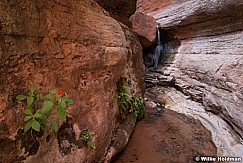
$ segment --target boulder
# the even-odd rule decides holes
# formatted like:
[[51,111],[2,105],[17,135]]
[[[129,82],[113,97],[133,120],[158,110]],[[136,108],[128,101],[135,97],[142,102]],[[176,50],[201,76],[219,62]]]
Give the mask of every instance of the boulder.
[[148,47],[152,43],[156,41],[156,27],[157,25],[155,20],[154,17],[147,15],[142,12],[137,12],[131,16],[130,19],[132,23],[132,30],[140,37],[140,41],[143,46],[144,47]]

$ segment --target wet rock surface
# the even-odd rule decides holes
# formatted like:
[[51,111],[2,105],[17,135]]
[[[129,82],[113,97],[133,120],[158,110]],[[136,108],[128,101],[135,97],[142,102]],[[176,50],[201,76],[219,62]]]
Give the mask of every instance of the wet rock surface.
[[163,162],[182,163],[189,162],[195,162],[195,156],[222,156],[241,157],[243,150],[243,143],[241,138],[233,128],[223,119],[213,113],[209,112],[199,103],[191,100],[190,96],[185,95],[181,91],[169,86],[158,87],[154,86],[147,89],[147,92],[145,96],[148,100],[144,119],[140,122],[137,123],[135,130],[125,151],[113,161],[114,163],[129,162],[145,163],[150,162],[158,163]]
[[[191,163],[195,162],[194,157],[197,156],[214,156],[217,154],[217,150],[212,140],[212,136],[210,132],[203,126],[199,120],[187,116],[183,114],[179,114],[175,111],[170,110],[170,109],[158,106],[154,108],[147,108],[144,119],[136,124],[136,128],[124,153],[113,162],[118,163],[124,162],[125,163],[130,162],[145,163],[149,162],[158,163],[164,162],[173,163],[184,163],[186,162]],[[149,97],[155,97],[151,93],[148,97],[149,101],[146,103],[151,103],[150,100],[156,100]],[[156,99],[157,103],[160,99]]]
[[[239,150],[242,154],[243,122],[242,116],[243,96],[242,90],[243,76],[242,70],[243,62],[242,44],[243,40],[242,30],[243,32],[242,20],[243,16],[242,12],[243,6],[242,1],[225,0],[205,1],[194,0],[172,1],[147,1],[141,0],[137,2],[137,12],[145,14],[154,18],[161,28],[169,34],[178,39],[180,45],[171,61],[162,65],[147,74],[147,87],[164,91],[158,93],[165,102],[165,106],[179,112],[193,117],[197,117],[207,129],[209,129],[213,136],[213,140],[217,148],[218,155],[225,155],[240,156]],[[219,138],[225,133],[223,129],[232,134]],[[176,100],[177,95],[181,95],[180,100]],[[193,110],[199,108],[198,113]],[[143,35],[148,35],[146,30]],[[209,118],[206,114],[210,114]],[[213,119],[217,119],[216,123]],[[218,121],[221,125],[217,125]]]
[[[164,104],[166,109],[170,109],[183,114],[187,116],[192,117],[199,120],[205,127],[208,130],[212,133],[212,140],[217,148],[217,156],[232,156],[239,157],[243,151],[243,143],[240,129],[236,126],[234,124],[232,119],[227,118],[228,113],[220,109],[220,105],[226,106],[230,104],[232,108],[232,106],[237,105],[237,102],[232,102],[227,104],[227,102],[231,97],[229,95],[226,99],[227,91],[226,91],[211,87],[211,89],[205,89],[209,86],[200,82],[196,80],[191,79],[183,74],[178,75],[178,69],[171,65],[167,67],[160,67],[152,72],[148,72],[146,76],[147,87],[147,91],[151,94],[156,97],[156,101]],[[242,108],[239,106],[236,106],[234,112],[236,112]],[[210,91],[213,91],[216,98],[211,95]],[[190,81],[190,84],[180,79],[188,79],[185,81]],[[237,115],[241,115],[239,112]],[[238,116],[233,117],[237,118]]]
[[240,157],[243,150],[243,144],[242,139],[235,129],[234,129],[230,123],[216,114],[208,111],[203,105],[193,100],[188,96],[174,88],[168,87],[156,89],[150,90],[156,94],[158,100],[163,100],[166,109],[170,109],[196,119],[198,119],[205,128],[211,132],[213,142],[217,148],[217,156],[225,156]]

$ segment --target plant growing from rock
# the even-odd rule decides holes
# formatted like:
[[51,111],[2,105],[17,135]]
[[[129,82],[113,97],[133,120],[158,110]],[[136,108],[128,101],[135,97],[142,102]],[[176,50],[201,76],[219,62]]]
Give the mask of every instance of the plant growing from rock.
[[121,119],[125,119],[127,114],[129,113],[133,115],[133,116],[136,120],[140,120],[144,115],[145,109],[145,102],[143,98],[141,97],[136,97],[132,96],[128,93],[126,84],[127,83],[123,82],[122,83],[118,90],[118,105],[121,118]]
[[121,118],[124,119],[125,119],[127,112],[128,107],[131,105],[131,98],[132,98],[128,92],[126,86],[124,82],[123,82],[119,88],[118,93],[118,105],[120,113]]
[[67,112],[67,108],[69,104],[70,105],[74,104],[72,100],[67,96],[67,94],[59,90],[58,91],[54,89],[49,90],[47,94],[44,95],[36,93],[36,87],[34,86],[30,86],[28,95],[19,94],[16,98],[17,100],[22,101],[26,100],[26,105],[24,110],[23,112],[25,116],[24,119],[25,124],[24,129],[25,133],[26,132],[31,129],[36,130],[34,131],[40,132],[40,130],[49,127],[52,129],[50,130],[57,132],[59,127],[57,123],[51,119],[50,120],[50,115],[53,114],[57,114],[59,119],[64,122],[66,121]]
[[145,110],[145,102],[143,98],[141,97],[134,97],[130,100],[132,101],[131,104],[129,111],[129,113],[131,113],[134,117],[135,119],[139,120],[143,118]]
[[96,147],[95,143],[91,141],[91,135],[92,137],[95,133],[91,131],[86,130],[84,131],[80,134],[80,139],[82,140],[88,145],[92,148],[95,149]]

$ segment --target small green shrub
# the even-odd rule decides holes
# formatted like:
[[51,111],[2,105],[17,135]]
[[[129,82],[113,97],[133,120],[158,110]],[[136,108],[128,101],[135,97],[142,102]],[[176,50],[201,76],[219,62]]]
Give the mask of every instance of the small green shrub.
[[136,120],[140,120],[144,115],[145,109],[145,103],[143,98],[141,97],[136,97],[132,96],[128,93],[126,84],[123,82],[119,88],[118,91],[118,105],[120,113],[121,119],[125,119],[127,114],[129,113],[133,115],[133,116]]
[[95,143],[91,141],[91,135],[92,137],[95,133],[91,131],[86,130],[84,131],[80,134],[80,139],[84,141],[86,143],[92,148],[95,149],[96,147]]
[[120,115],[122,119],[125,119],[127,112],[127,110],[131,104],[131,98],[132,98],[127,91],[126,86],[123,82],[118,91],[118,105],[120,113]]
[[26,132],[30,129],[32,129],[38,132],[40,132],[41,128],[45,129],[45,128],[49,126],[53,131],[57,132],[59,127],[57,123],[49,118],[52,113],[57,114],[60,120],[65,122],[66,120],[67,110],[67,106],[70,105],[74,104],[73,102],[64,92],[53,89],[48,91],[49,93],[44,95],[35,93],[36,89],[35,85],[31,87],[29,87],[29,93],[30,94],[26,95],[21,94],[16,97],[17,100],[22,101],[26,100],[26,106],[23,112],[25,115],[24,120],[25,124],[24,131]]
[[133,97],[131,104],[131,106],[129,110],[129,114],[130,112],[134,117],[135,119],[139,120],[143,118],[145,111],[145,102],[143,98],[141,97]]

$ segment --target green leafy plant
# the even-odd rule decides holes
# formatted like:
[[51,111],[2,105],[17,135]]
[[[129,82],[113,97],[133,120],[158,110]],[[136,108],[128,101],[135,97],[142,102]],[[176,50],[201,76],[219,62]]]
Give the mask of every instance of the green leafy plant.
[[49,90],[47,94],[44,95],[36,93],[36,87],[34,86],[30,86],[28,95],[19,94],[16,98],[17,100],[22,101],[26,101],[26,106],[23,112],[25,115],[24,120],[25,124],[24,131],[26,132],[30,129],[32,129],[38,132],[40,132],[41,128],[45,128],[49,126],[53,131],[57,132],[59,127],[57,123],[49,118],[51,114],[57,114],[60,120],[66,122],[67,110],[68,105],[70,105],[74,104],[72,100],[67,96],[67,94],[59,90],[58,91],[54,89]]
[[86,130],[84,131],[80,134],[80,139],[84,141],[86,143],[92,148],[95,149],[96,147],[95,143],[91,141],[91,135],[92,137],[95,133],[91,131]]
[[135,97],[130,95],[127,90],[127,84],[123,82],[119,88],[118,91],[118,105],[120,113],[121,119],[125,119],[127,114],[129,113],[133,115],[133,116],[136,120],[140,120],[143,116],[145,111],[145,103],[143,98],[141,97]]
[[129,114],[130,112],[134,117],[135,118],[138,120],[142,119],[144,115],[145,111],[145,102],[143,98],[141,97],[133,97],[131,104],[131,106],[129,110]]
[[124,119],[125,119],[127,113],[127,109],[131,104],[131,98],[132,98],[128,92],[126,88],[125,82],[124,84],[123,82],[118,91],[118,105],[120,113],[121,118]]

